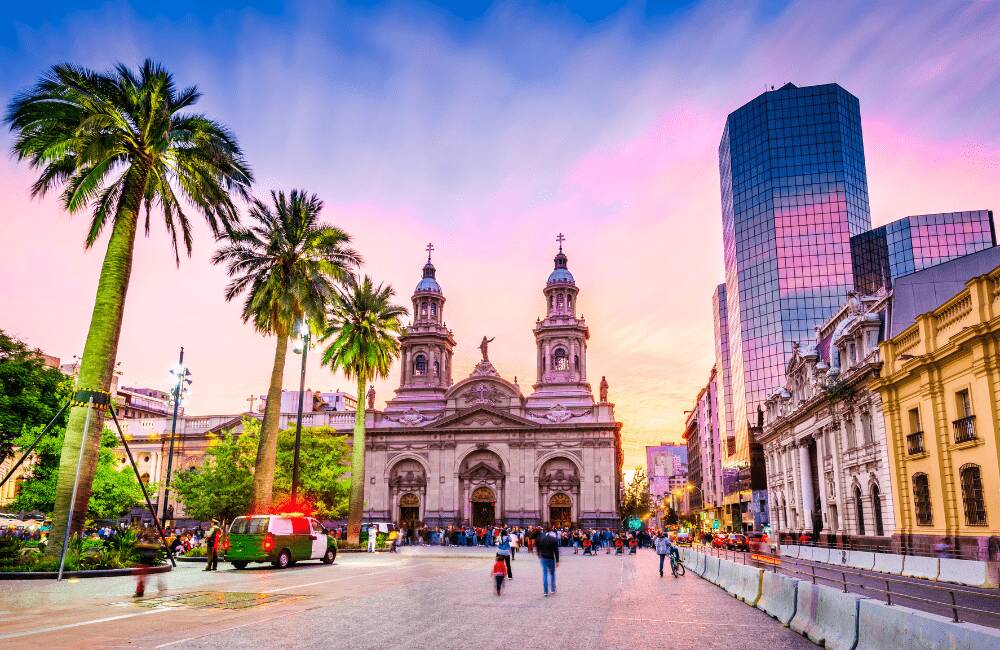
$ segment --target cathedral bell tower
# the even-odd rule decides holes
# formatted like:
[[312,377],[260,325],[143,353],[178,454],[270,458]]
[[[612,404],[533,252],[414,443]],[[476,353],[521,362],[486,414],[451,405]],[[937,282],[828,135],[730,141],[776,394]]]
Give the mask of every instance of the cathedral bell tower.
[[443,322],[445,299],[441,288],[436,279],[436,270],[430,257],[434,249],[432,244],[427,245],[428,258],[423,268],[423,277],[418,283],[412,296],[412,323],[400,337],[401,349],[401,366],[400,387],[396,392],[399,397],[440,399],[452,384],[452,358],[455,341],[451,332]]
[[566,405],[566,397],[580,398],[593,403],[591,388],[587,381],[587,369],[586,356],[589,331],[584,320],[576,316],[578,290],[573,276],[568,269],[566,256],[563,251],[564,236],[560,233],[557,238],[559,250],[554,259],[554,268],[548,277],[543,293],[546,301],[546,317],[537,321],[534,330],[537,349],[537,380],[532,398],[557,397]]

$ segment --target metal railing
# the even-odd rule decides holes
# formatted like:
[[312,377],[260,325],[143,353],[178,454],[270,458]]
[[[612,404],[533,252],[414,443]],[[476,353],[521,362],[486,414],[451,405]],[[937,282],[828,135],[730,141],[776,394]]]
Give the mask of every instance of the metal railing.
[[925,452],[924,443],[924,431],[914,431],[906,436],[907,446],[907,451],[909,455],[913,455]]
[[953,421],[954,439],[956,443],[968,442],[976,439],[975,423],[974,421],[976,416],[972,415]]
[[995,590],[971,588],[958,585],[948,586],[919,579],[861,570],[851,567],[842,567],[785,556],[759,552],[737,551],[696,544],[697,550],[725,559],[818,584],[840,588],[845,593],[850,592],[880,600],[889,605],[902,605],[941,615],[949,615],[954,623],[970,622],[1000,629],[1000,594]]

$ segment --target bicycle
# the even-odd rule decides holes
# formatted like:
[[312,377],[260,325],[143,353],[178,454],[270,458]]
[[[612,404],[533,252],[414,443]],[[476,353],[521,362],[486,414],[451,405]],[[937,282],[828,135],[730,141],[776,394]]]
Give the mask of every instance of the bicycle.
[[686,572],[682,561],[677,557],[671,554],[670,558],[671,570],[673,577],[684,576]]

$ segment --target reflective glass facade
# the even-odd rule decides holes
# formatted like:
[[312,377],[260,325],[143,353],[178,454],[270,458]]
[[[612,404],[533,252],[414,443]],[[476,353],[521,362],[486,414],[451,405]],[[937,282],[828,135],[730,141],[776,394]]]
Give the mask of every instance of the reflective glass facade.
[[871,228],[859,104],[858,99],[836,84],[800,88],[788,83],[781,88],[762,94],[728,116],[720,145],[720,167],[733,415],[737,451],[730,463],[749,463],[748,419],[755,419],[757,406],[784,381],[784,367],[793,342],[812,336],[815,329],[840,307],[853,284],[850,238]]
[[852,261],[856,288],[864,293],[874,293],[881,287],[891,287],[896,278],[997,245],[992,212],[988,210],[971,211],[909,216],[851,238]]
[[735,434],[733,422],[733,412],[730,355],[728,313],[727,305],[726,284],[719,284],[712,297],[715,344],[715,354],[717,373],[717,402],[721,411],[718,415],[719,439],[723,458],[727,458],[735,453]]

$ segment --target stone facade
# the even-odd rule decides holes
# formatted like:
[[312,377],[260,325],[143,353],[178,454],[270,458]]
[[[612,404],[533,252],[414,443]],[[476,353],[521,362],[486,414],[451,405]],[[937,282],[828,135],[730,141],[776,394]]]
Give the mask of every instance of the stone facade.
[[455,340],[443,321],[444,299],[430,256],[412,298],[414,321],[401,338],[400,386],[383,411],[369,413],[366,449],[366,519],[421,522],[429,525],[506,523],[510,525],[577,522],[587,526],[617,526],[622,456],[620,437],[621,423],[615,421],[613,404],[607,401],[607,383],[602,381],[600,400],[595,401],[587,377],[586,351],[589,331],[584,320],[575,316],[578,290],[561,247],[543,291],[547,307],[546,317],[535,322],[537,378],[527,396],[519,384],[503,378],[487,357],[490,340],[484,337],[480,345],[482,358],[465,379],[452,381],[452,356]]
[[786,367],[787,383],[766,401],[766,423],[759,437],[766,461],[771,523],[775,531],[798,533],[821,533],[826,541],[841,539],[864,545],[886,545],[894,530],[893,495],[890,483],[888,455],[880,395],[867,387],[883,365],[878,347],[889,300],[887,292],[872,296],[849,295],[848,304],[817,330],[817,340],[798,344]]

